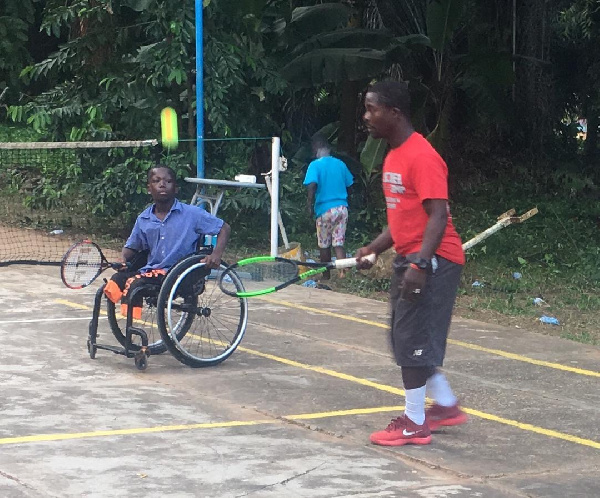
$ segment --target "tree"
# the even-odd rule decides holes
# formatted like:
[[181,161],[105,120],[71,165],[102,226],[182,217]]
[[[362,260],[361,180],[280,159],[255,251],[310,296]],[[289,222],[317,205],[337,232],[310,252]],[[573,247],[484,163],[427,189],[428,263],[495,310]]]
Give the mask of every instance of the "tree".
[[567,44],[565,48],[570,56],[563,67],[571,70],[562,72],[562,82],[566,84],[568,92],[575,100],[569,99],[575,112],[587,120],[587,134],[584,146],[584,155],[588,157],[598,154],[598,137],[600,122],[600,56],[597,48],[600,41],[600,5],[597,1],[589,0],[577,0],[561,13],[559,20],[560,33]]
[[[27,123],[51,140],[145,139],[159,136],[160,110],[169,104],[176,109],[180,120],[180,138],[195,137],[196,108],[195,85],[195,35],[193,3],[170,0],[47,0],[42,11],[40,28],[56,41],[56,49],[39,61],[25,60],[20,74],[27,91],[8,100],[8,115],[14,121]],[[278,99],[287,87],[268,55],[269,46],[257,20],[269,15],[262,11],[277,8],[279,2],[205,0],[205,128],[207,137],[258,136],[281,134],[282,118],[271,109],[282,108]],[[99,208],[116,209],[125,204],[113,201],[110,207],[99,195],[106,190],[125,192],[137,188],[149,161],[146,157],[140,164],[121,163],[116,167],[98,164],[93,171],[86,171],[97,183],[88,188],[97,199]],[[226,146],[215,145],[205,149],[211,176],[232,175],[233,167],[239,171],[248,165],[253,143],[240,142]],[[188,141],[189,149],[167,157],[170,162],[177,160],[180,172],[188,166],[187,175],[193,171],[195,139]]]
[[[180,129],[195,137],[195,33],[193,5],[172,0],[79,0],[67,3],[50,0],[45,5],[41,28],[61,42],[58,50],[40,62],[26,66],[20,74],[26,83],[42,82],[45,90],[8,109],[13,120],[25,120],[37,129],[56,139],[71,139],[120,137],[131,139],[158,135],[160,109],[168,105],[174,106],[180,117]],[[260,134],[261,128],[277,128],[277,124],[264,119],[269,114],[260,110],[271,97],[276,97],[284,91],[285,83],[271,65],[256,19],[261,17],[267,2],[251,1],[205,0],[205,103],[208,133],[220,136],[246,132]],[[241,109],[239,103],[242,98],[249,109]],[[256,119],[257,113],[262,113],[262,119]]]
[[412,44],[425,44],[429,41],[423,36],[411,36],[396,38],[388,31],[380,29],[370,29],[361,27],[364,14],[364,2],[357,2],[354,10],[342,3],[326,3],[294,9],[290,22],[285,31],[288,49],[287,62],[281,72],[294,87],[319,89],[331,83],[340,93],[340,136],[338,142],[339,149],[356,159],[358,155],[355,136],[357,108],[360,104],[358,96],[370,79],[381,75],[393,64],[400,61]]
[[0,19],[0,103],[17,97],[21,86],[19,75],[24,63],[29,63],[32,59],[28,48],[29,37],[28,32],[34,21],[35,8],[33,0],[4,0],[3,11]]
[[503,128],[508,129],[512,106],[508,98],[514,78],[508,46],[506,18],[500,7],[501,2],[490,3],[465,0],[430,0],[426,2],[374,0],[376,10],[372,17],[382,26],[392,31],[395,36],[419,35],[428,37],[430,45],[412,51],[393,71],[409,82],[413,101],[413,120],[416,128],[445,153],[451,152],[450,148],[464,132],[465,128],[470,128],[478,134],[476,142],[481,143],[486,130]]

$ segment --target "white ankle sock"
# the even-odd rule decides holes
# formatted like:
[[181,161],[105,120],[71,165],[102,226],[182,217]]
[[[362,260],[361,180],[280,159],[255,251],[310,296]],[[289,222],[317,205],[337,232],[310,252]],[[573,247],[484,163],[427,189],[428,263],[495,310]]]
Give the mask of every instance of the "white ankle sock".
[[454,395],[450,386],[445,376],[441,372],[437,372],[427,380],[426,387],[427,393],[434,399],[436,403],[442,406],[447,407],[453,406],[457,403],[457,399]]
[[425,401],[426,385],[418,388],[405,390],[406,398],[405,415],[417,425],[423,425],[425,418]]

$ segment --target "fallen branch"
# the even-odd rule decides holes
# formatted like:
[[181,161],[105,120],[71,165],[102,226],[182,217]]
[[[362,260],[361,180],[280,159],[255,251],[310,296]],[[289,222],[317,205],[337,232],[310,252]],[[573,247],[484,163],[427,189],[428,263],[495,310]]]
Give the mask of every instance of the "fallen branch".
[[517,223],[521,223],[538,213],[538,208],[534,208],[519,216],[514,216],[517,210],[512,209],[503,214],[498,217],[497,221],[494,225],[482,232],[463,244],[462,246],[465,251],[469,249],[503,228],[509,225]]

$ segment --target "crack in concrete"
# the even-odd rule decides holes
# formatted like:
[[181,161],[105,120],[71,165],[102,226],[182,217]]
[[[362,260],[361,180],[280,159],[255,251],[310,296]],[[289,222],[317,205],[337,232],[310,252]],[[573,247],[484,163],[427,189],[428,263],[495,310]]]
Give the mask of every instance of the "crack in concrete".
[[[492,474],[481,476],[482,479],[491,480],[507,478],[520,477],[533,477],[542,476],[553,475],[562,471],[568,471],[570,467],[559,467],[555,468],[547,469],[542,469],[530,472],[527,471],[506,473]],[[582,472],[581,468],[577,466],[571,468],[570,470]],[[594,474],[597,471],[590,469],[587,473]]]
[[267,411],[259,410],[258,408],[254,408],[255,412],[263,416],[266,416],[284,423],[288,425],[292,425],[315,432],[339,439],[343,439],[345,437],[342,435],[334,432],[328,431],[322,428],[296,420],[291,419],[284,416],[276,415],[271,413]]
[[303,472],[286,479],[274,485],[280,484],[278,485],[284,485],[293,480],[304,476],[318,469],[323,466],[327,462],[322,462],[322,463],[314,467]]
[[7,473],[0,470],[0,477],[3,477],[16,483],[20,486],[27,489],[31,491],[36,491],[36,489],[20,480],[20,479],[12,475]]
[[294,480],[302,477],[307,475],[325,465],[327,462],[323,462],[318,465],[314,467],[289,477],[281,481],[263,486],[258,489],[247,492],[236,496],[236,498],[240,498],[248,496],[255,493],[260,492],[267,489],[282,485],[284,486],[288,483]]

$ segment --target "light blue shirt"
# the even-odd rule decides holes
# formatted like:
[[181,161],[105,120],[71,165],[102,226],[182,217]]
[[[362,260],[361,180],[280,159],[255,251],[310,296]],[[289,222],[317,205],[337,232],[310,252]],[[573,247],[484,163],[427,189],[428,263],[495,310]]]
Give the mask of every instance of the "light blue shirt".
[[311,183],[317,183],[317,188],[315,198],[315,213],[316,217],[320,216],[330,209],[339,206],[348,206],[347,197],[347,188],[353,184],[353,178],[345,163],[338,159],[331,156],[326,156],[315,160],[310,163],[303,184],[308,185]]
[[155,269],[168,270],[182,258],[196,251],[198,241],[202,235],[215,235],[219,233],[223,224],[222,220],[210,214],[202,208],[181,203],[177,198],[164,220],[160,220],[154,213],[154,204],[145,209],[138,217],[131,234],[124,246],[136,251],[149,250],[148,263],[140,270],[140,274]]

